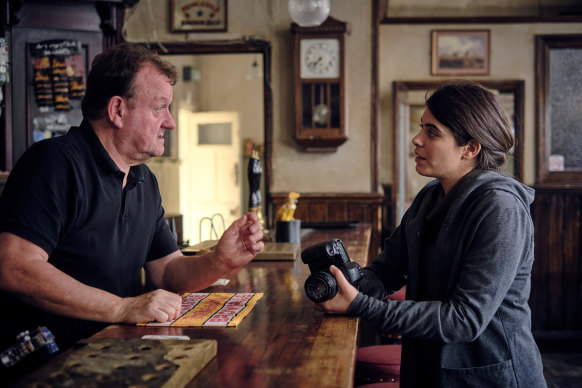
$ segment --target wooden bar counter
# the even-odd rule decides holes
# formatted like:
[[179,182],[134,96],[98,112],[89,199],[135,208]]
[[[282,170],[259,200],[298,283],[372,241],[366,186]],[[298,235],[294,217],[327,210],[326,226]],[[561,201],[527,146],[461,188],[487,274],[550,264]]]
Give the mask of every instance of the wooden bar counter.
[[[126,325],[112,325],[89,339],[89,342],[97,338],[139,338],[144,335],[186,335],[193,339],[216,339],[218,347],[217,355],[186,387],[334,387],[353,387],[353,381],[358,323],[358,318],[325,314],[314,309],[313,304],[304,294],[304,282],[310,272],[299,256],[296,261],[254,261],[223,278],[231,280],[227,285],[210,287],[203,292],[264,292],[263,296],[250,313],[236,328],[222,327],[185,328],[173,327],[141,327]],[[302,249],[313,244],[335,238],[341,239],[351,259],[365,266],[370,238],[371,228],[363,223],[352,228],[340,229],[314,229],[302,238]]]

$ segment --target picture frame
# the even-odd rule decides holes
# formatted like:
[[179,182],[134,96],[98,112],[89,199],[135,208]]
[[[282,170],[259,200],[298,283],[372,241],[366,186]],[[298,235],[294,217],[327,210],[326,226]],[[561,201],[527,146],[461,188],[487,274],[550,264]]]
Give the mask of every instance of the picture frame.
[[170,27],[172,32],[226,32],[228,23],[227,0],[208,0],[204,1],[184,0],[171,0],[170,11]]
[[490,30],[431,30],[432,40],[432,52],[431,71],[432,75],[488,75],[490,71]]

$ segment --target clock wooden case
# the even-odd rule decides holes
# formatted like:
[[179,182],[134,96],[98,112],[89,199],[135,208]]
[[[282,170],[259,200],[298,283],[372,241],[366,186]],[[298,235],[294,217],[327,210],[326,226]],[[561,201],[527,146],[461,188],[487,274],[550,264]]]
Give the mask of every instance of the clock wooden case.
[[294,78],[295,112],[295,140],[308,151],[321,152],[333,152],[340,145],[346,141],[348,132],[347,121],[347,89],[346,78],[347,68],[345,50],[346,38],[349,33],[349,24],[330,17],[321,25],[316,27],[302,27],[295,23],[290,24],[293,37]]

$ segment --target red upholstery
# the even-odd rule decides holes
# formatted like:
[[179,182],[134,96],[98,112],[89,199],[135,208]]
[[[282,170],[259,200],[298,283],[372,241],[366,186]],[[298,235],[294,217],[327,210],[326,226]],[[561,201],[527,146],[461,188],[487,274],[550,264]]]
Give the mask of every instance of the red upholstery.
[[398,291],[392,294],[387,296],[386,298],[392,300],[405,300],[406,287],[403,287]]
[[397,344],[391,345],[383,345],[369,346],[358,348],[356,355],[356,385],[384,382],[399,382],[401,355],[401,345]]

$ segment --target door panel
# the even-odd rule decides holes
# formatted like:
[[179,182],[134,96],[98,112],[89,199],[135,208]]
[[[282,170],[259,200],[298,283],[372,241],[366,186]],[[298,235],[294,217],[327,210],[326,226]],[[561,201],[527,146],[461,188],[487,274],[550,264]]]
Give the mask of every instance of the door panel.
[[[207,217],[213,218],[217,232],[223,230],[221,218],[223,218],[226,227],[241,215],[241,143],[239,129],[239,118],[237,112],[194,112],[184,109],[179,110],[179,148],[180,170],[179,174],[180,198],[180,212],[183,216],[184,239],[192,244],[217,237],[210,234],[210,221],[206,220],[202,223],[202,230],[200,230],[201,221]],[[212,217],[218,213],[223,217]]]

